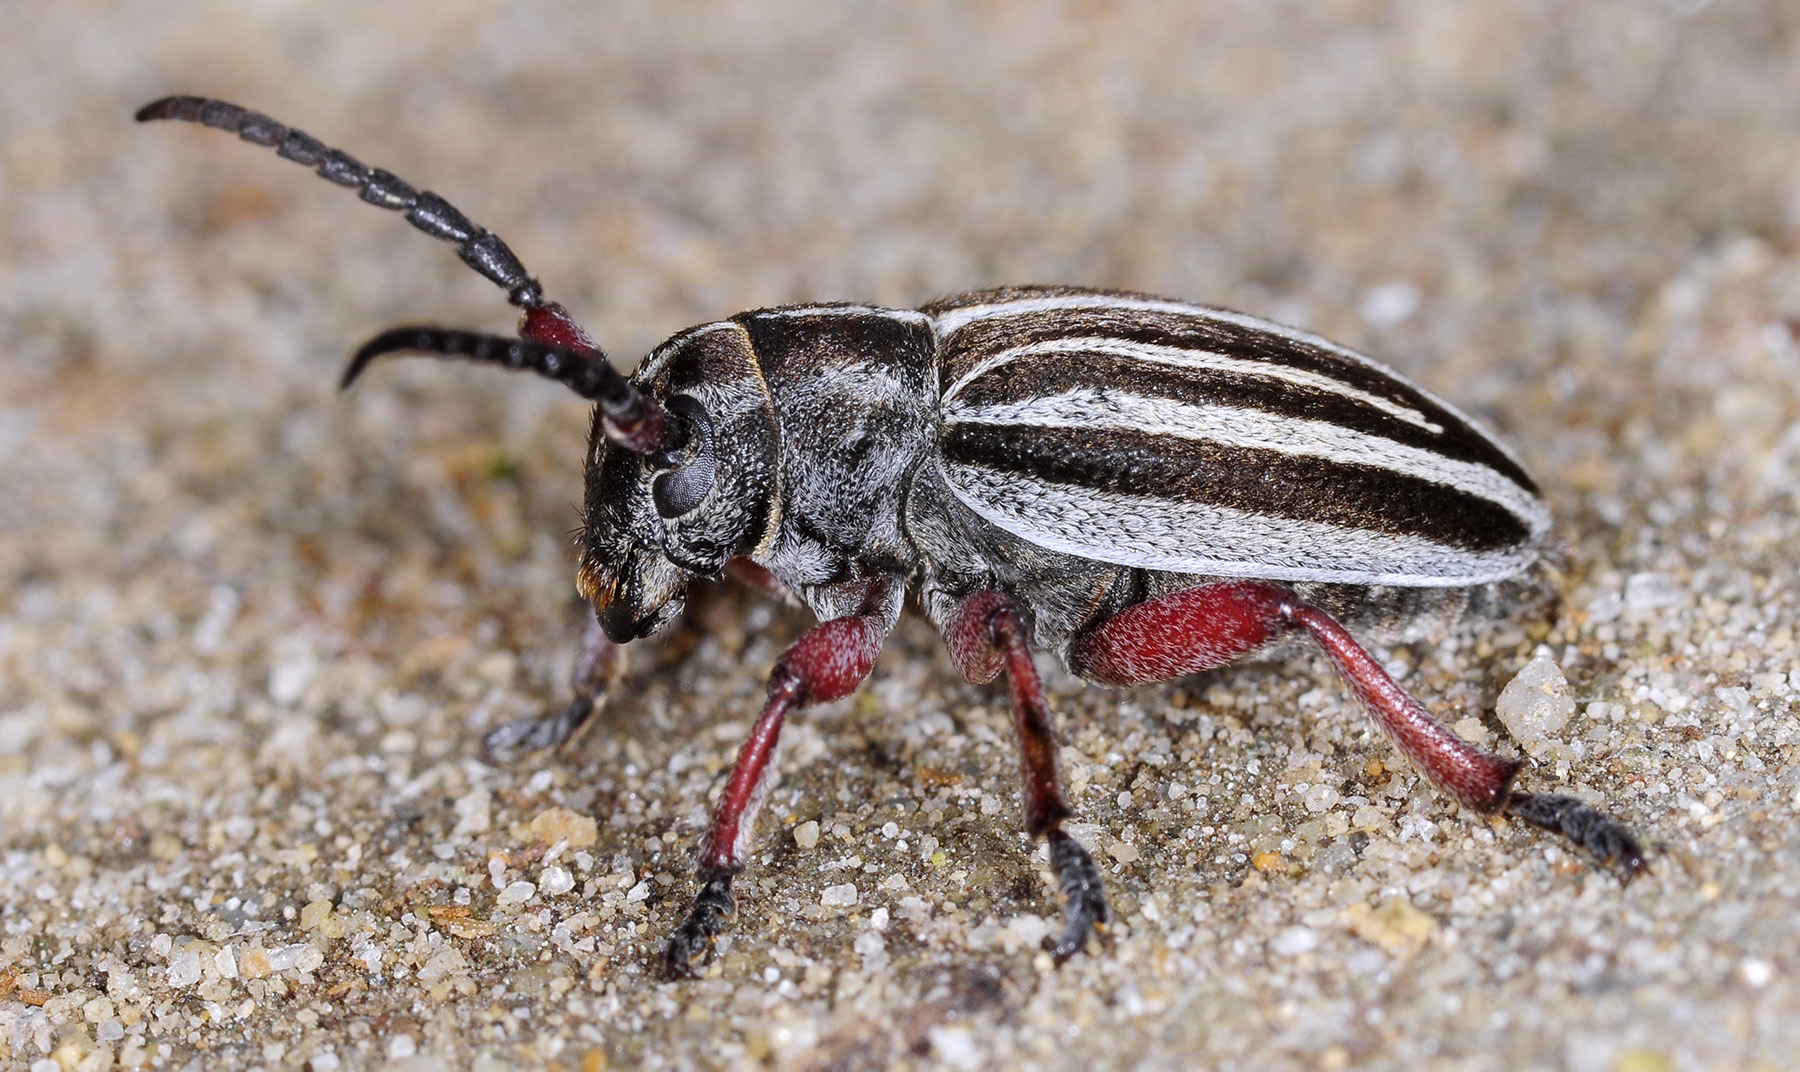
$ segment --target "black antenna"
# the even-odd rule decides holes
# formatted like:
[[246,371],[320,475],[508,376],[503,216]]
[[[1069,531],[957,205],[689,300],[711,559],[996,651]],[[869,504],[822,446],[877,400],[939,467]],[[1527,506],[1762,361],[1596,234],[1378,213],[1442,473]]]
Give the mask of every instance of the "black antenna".
[[139,122],[171,118],[229,131],[251,144],[274,148],[279,156],[310,167],[332,183],[357,189],[363,201],[402,213],[420,231],[454,244],[462,261],[507,291],[509,302],[526,310],[525,324],[548,320],[554,337],[567,336],[579,345],[567,346],[436,327],[401,327],[382,333],[357,350],[340,384],[348,388],[377,357],[408,351],[532,371],[563,384],[600,406],[606,439],[636,453],[678,453],[687,439],[685,423],[642,395],[607,360],[557,304],[546,301],[541,288],[502,239],[475,224],[437,194],[419,190],[383,169],[373,168],[263,114],[221,100],[192,96],[169,96],[147,104],[135,114]]
[[416,352],[442,357],[457,357],[516,370],[531,371],[564,384],[583,397],[596,402],[605,419],[604,432],[607,439],[639,454],[680,452],[688,437],[682,421],[646,398],[598,352],[495,335],[427,326],[408,326],[387,330],[360,347],[342,377],[341,386],[347,389],[376,358],[395,352]]
[[461,260],[506,291],[512,304],[529,310],[546,304],[541,285],[528,274],[516,256],[498,236],[472,223],[463,213],[431,191],[420,191],[386,170],[368,167],[341,150],[330,148],[311,136],[264,115],[221,100],[191,96],[171,96],[146,104],[135,115],[139,122],[166,119],[181,120],[236,133],[243,141],[274,149],[279,156],[315,169],[318,175],[338,185],[355,188],[367,203],[403,213],[409,222],[428,235],[453,243]]

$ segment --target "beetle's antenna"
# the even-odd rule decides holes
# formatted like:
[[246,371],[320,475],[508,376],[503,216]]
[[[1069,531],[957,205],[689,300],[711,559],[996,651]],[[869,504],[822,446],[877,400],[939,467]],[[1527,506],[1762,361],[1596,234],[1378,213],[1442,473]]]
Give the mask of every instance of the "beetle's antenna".
[[530,370],[565,385],[583,397],[596,402],[604,418],[603,430],[609,441],[636,453],[678,453],[688,440],[684,424],[641,393],[598,352],[495,335],[426,326],[390,328],[359,348],[342,377],[341,387],[348,388],[376,358],[393,353],[410,351],[445,357],[459,357],[516,370]]
[[[147,104],[135,114],[139,122],[172,118],[232,132],[251,144],[274,148],[279,156],[315,169],[318,175],[338,185],[355,188],[365,202],[402,213],[419,231],[454,244],[462,261],[507,291],[509,302],[526,310],[527,328],[535,319],[551,321],[547,330],[585,344],[586,339],[556,304],[547,302],[539,285],[502,239],[476,224],[434,192],[418,190],[384,169],[368,167],[348,154],[265,115],[221,100],[192,96],[169,96]],[[534,371],[564,384],[600,406],[607,440],[638,453],[679,451],[687,439],[683,424],[642,395],[595,350],[430,327],[403,327],[384,332],[359,349],[341,380],[346,389],[376,357],[395,352],[415,351]]]
[[459,257],[469,266],[507,291],[510,303],[529,310],[546,304],[540,284],[526,272],[518,258],[498,236],[478,226],[437,194],[419,190],[384,169],[368,167],[341,150],[328,147],[311,136],[264,115],[221,100],[191,96],[169,96],[143,106],[134,116],[140,122],[164,119],[188,121],[235,133],[251,144],[274,148],[279,156],[315,169],[318,175],[338,185],[355,188],[365,202],[404,213],[408,221],[426,234],[455,244]]

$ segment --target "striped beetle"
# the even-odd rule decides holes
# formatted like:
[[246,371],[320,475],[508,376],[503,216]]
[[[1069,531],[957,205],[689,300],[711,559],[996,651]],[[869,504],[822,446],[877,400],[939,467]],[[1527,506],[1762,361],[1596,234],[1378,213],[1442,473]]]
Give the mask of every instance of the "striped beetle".
[[1455,409],[1368,358],[1315,336],[1241,314],[1134,294],[1034,286],[957,295],[911,311],[850,304],[796,305],[747,312],[675,334],[624,378],[500,240],[442,200],[263,115],[210,98],[167,97],[142,108],[138,120],[180,119],[226,130],[308,167],[444,241],[523,310],[518,339],[429,327],[394,328],[361,347],[342,378],[346,387],[378,356],[407,351],[536,371],[594,402],[576,587],[596,610],[577,663],[574,701],[563,711],[489,733],[490,756],[562,746],[589,721],[622,665],[619,646],[658,631],[680,612],[690,580],[730,572],[805,603],[819,618],[775,663],[764,706],[734,764],[699,855],[695,903],[664,950],[669,974],[691,975],[734,908],[732,881],[746,861],[755,819],[772,781],[778,734],[788,712],[849,695],[865,681],[910,589],[941,634],[960,674],[979,685],[1006,673],[1021,753],[1024,826],[1045,840],[1065,903],[1065,930],[1045,945],[1062,960],[1111,918],[1097,866],[1062,825],[1073,813],[1061,789],[1051,717],[1031,652],[1050,651],[1075,675],[1106,686],[1158,682],[1228,664],[1300,632],[1317,642],[1381,728],[1442,791],[1481,813],[1505,813],[1564,835],[1629,879],[1647,865],[1625,826],[1570,797],[1513,790],[1521,763],[1480,752],[1435,721],[1320,603],[1366,618],[1403,590],[1471,589],[1521,574],[1545,547],[1551,520],[1535,484],[1512,453]]

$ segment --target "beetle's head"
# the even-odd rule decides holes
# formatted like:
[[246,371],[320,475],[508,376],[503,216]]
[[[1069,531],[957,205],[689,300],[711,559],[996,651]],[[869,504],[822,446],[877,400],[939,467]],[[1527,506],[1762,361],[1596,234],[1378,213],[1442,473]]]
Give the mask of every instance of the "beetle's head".
[[384,332],[358,350],[342,380],[346,388],[376,359],[389,353],[416,352],[532,371],[564,384],[596,404],[586,468],[586,490],[577,587],[595,608],[607,636],[619,644],[657,631],[681,610],[692,577],[718,575],[730,557],[752,554],[771,539],[779,516],[776,495],[779,442],[774,407],[748,334],[736,322],[713,323],[681,333],[658,347],[629,379],[619,374],[560,306],[540,301],[527,304],[519,339],[430,327],[403,327]]
[[777,517],[776,490],[778,434],[774,408],[748,336],[738,324],[726,322],[689,330],[658,347],[631,378],[632,386],[675,427],[656,448],[641,451],[612,423],[603,407],[596,410],[586,466],[586,490],[577,587],[592,604],[608,637],[619,644],[658,631],[682,609],[688,582],[695,576],[716,576],[731,557],[753,553],[772,534]]

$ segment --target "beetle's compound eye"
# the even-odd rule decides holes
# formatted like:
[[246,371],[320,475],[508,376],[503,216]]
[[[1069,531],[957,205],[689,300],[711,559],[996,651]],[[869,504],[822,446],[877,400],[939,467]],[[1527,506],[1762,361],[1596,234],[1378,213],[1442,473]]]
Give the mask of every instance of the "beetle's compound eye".
[[651,462],[659,467],[673,466],[655,476],[652,485],[652,500],[657,513],[664,519],[672,519],[690,512],[700,504],[715,482],[717,461],[710,416],[702,404],[691,396],[678,395],[667,400],[666,409],[686,425],[687,442],[678,456],[653,456]]

